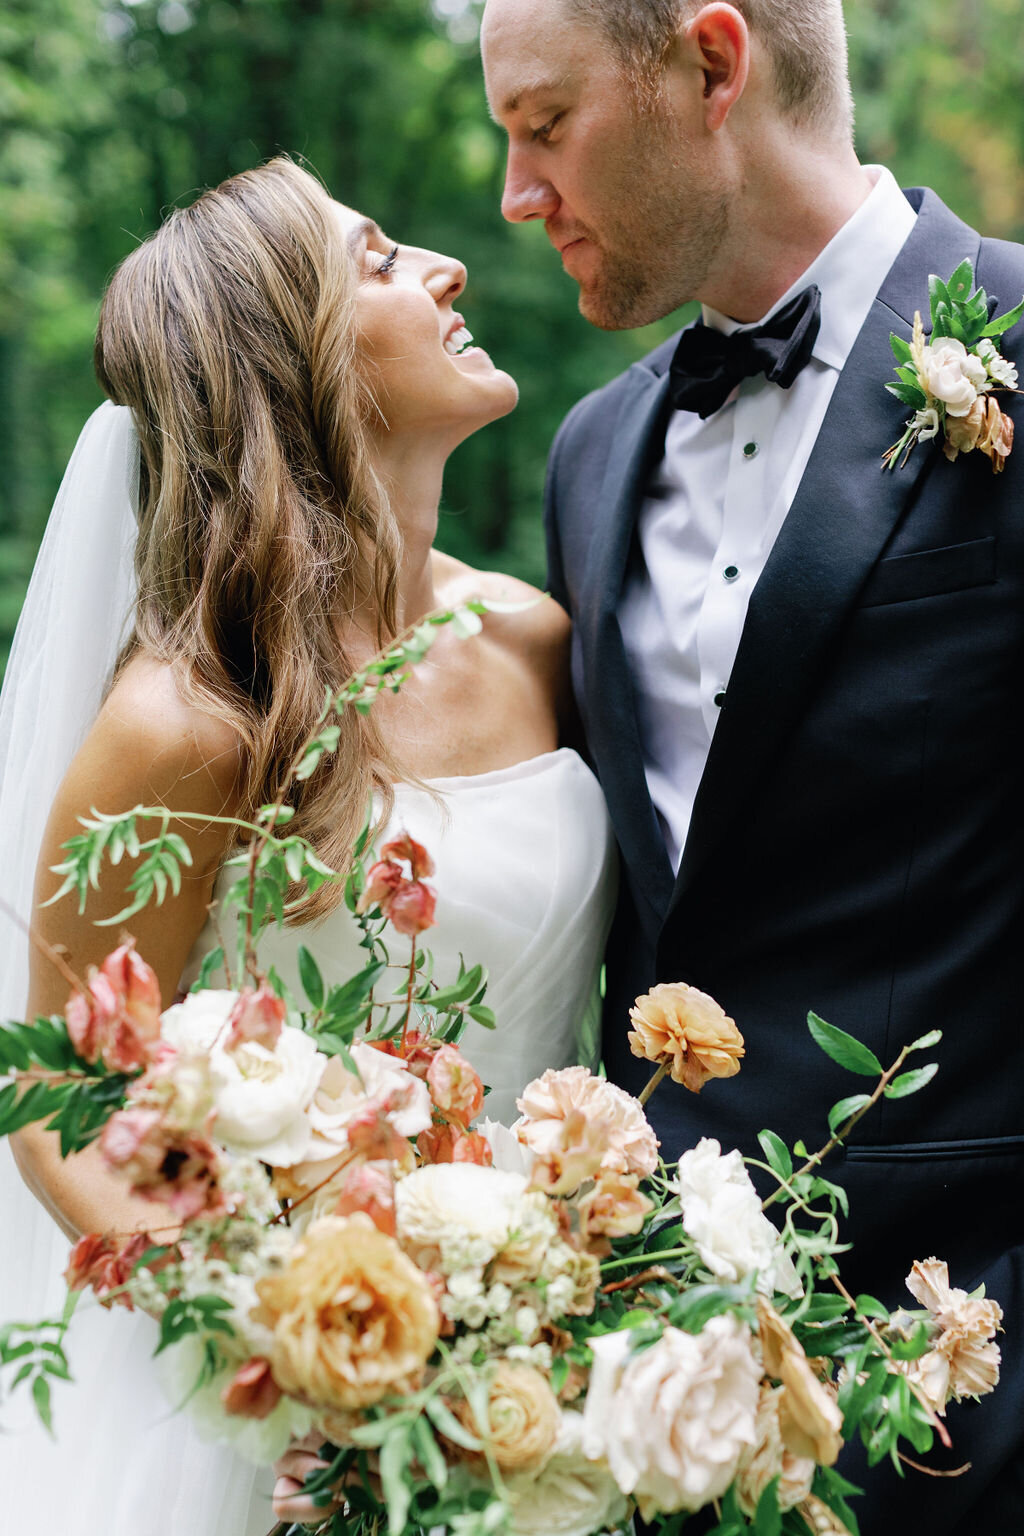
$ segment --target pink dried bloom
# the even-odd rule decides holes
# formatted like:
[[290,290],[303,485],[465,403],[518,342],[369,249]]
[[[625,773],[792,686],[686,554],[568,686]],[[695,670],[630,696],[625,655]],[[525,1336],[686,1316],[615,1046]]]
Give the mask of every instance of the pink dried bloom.
[[262,1357],[253,1357],[239,1368],[232,1380],[221,1392],[221,1399],[228,1414],[264,1420],[276,1408],[283,1394],[273,1377],[269,1361]]
[[483,1083],[474,1068],[455,1046],[443,1043],[433,1057],[425,1076],[434,1103],[443,1115],[457,1122],[466,1128],[479,1113],[483,1105],[484,1095]]
[[366,885],[357,903],[357,911],[362,913],[377,907],[386,913],[386,905],[404,880],[400,866],[388,860],[381,860],[372,865],[368,872]]
[[346,1127],[348,1145],[351,1150],[371,1161],[378,1160],[404,1162],[410,1154],[409,1140],[396,1129],[391,1117],[409,1107],[412,1094],[412,1085],[395,1087],[369,1103],[349,1120]]
[[436,924],[435,910],[436,896],[431,887],[419,881],[403,882],[391,898],[385,910],[386,915],[394,928],[407,936],[414,936]]
[[403,832],[395,839],[391,840],[381,848],[381,858],[385,860],[408,861],[413,879],[417,880],[435,874],[435,865],[427,850],[407,833]]
[[90,1234],[81,1238],[72,1249],[64,1277],[70,1290],[83,1290],[90,1286],[102,1304],[109,1307],[118,1303],[133,1311],[132,1299],[126,1294],[110,1295],[125,1285],[131,1275],[135,1265],[153,1242],[147,1234],[137,1234],[120,1248],[109,1235]]
[[368,1215],[378,1230],[394,1237],[396,1228],[393,1174],[389,1162],[376,1161],[362,1164],[351,1169],[346,1175],[337,1201],[332,1211],[333,1215],[344,1216],[360,1211]]
[[421,1133],[417,1139],[417,1148],[425,1163],[471,1163],[489,1168],[493,1163],[492,1149],[484,1136],[478,1133],[464,1133],[451,1124],[435,1125]]
[[229,1031],[225,1046],[228,1051],[248,1042],[256,1042],[271,1051],[275,1050],[287,1013],[285,1002],[264,982],[257,990],[245,989],[240,993],[228,1019]]
[[68,1001],[65,1014],[69,1036],[78,1054],[91,1065],[101,1059],[111,1071],[130,1073],[142,1068],[158,1047],[160,1038],[160,1001],[159,986],[154,971],[136,954],[129,939],[104,960],[99,970],[91,966],[86,989],[74,991]]

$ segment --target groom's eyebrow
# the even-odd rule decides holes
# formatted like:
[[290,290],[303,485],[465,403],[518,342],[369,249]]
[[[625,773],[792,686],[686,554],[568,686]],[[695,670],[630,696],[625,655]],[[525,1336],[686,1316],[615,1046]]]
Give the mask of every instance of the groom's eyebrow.
[[554,93],[564,85],[564,77],[538,76],[520,86],[506,98],[497,114],[492,109],[491,116],[496,121],[506,114],[518,111],[525,100]]

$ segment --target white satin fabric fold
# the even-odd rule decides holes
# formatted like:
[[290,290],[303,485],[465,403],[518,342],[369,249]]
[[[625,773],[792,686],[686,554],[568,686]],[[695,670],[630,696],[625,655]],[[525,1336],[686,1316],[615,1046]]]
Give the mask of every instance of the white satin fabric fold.
[[[499,1022],[493,1033],[471,1023],[462,1045],[488,1084],[487,1114],[506,1121],[515,1116],[515,1094],[547,1067],[594,1060],[598,1036],[600,965],[615,898],[615,857],[606,809],[596,780],[575,752],[563,749],[493,773],[433,781],[435,795],[408,785],[396,786],[396,811],[388,833],[406,830],[429,849],[436,862],[437,925],[425,934],[440,985],[457,977],[460,954],[487,967],[490,977],[487,999]],[[151,1361],[156,1329],[151,1320],[121,1311],[111,1316],[83,1298],[67,1343],[76,1384],[54,1392],[55,1444],[37,1427],[25,1404],[0,1404],[0,1483],[3,1528],[60,1532],[60,1536],[262,1536],[273,1526],[269,1478],[223,1448],[202,1443],[185,1416],[173,1419]],[[0,1265],[0,1322],[60,1311],[67,1244],[20,1184],[5,1146],[0,1171],[1,1207],[15,1219],[3,1225]],[[315,952],[327,983],[345,979],[364,963],[357,926],[343,907],[317,925],[269,933],[260,952],[300,997],[296,955],[300,942]],[[203,952],[217,943],[211,924],[198,943],[182,983],[189,984]]]

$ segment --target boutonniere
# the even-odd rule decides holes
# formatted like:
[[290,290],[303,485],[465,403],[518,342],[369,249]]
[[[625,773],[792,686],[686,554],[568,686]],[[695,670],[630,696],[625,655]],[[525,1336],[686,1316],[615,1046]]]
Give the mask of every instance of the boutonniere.
[[889,340],[897,362],[897,381],[884,387],[916,412],[906,423],[902,437],[883,455],[883,469],[901,468],[916,444],[942,435],[944,455],[953,462],[959,454],[979,449],[989,458],[994,474],[1002,471],[1013,444],[1013,423],[995,400],[995,390],[1017,392],[1018,369],[1000,354],[995,340],[1024,317],[1024,301],[1000,317],[990,317],[990,301],[984,289],[973,290],[974,272],[971,261],[964,260],[946,283],[933,274],[929,279],[931,331],[927,341],[920,313],[916,311],[910,344],[893,333]]

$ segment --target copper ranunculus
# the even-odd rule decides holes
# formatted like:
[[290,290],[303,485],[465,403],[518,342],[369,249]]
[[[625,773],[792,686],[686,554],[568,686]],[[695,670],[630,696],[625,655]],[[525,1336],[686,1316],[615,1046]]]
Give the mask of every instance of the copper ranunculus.
[[546,1379],[531,1366],[518,1362],[501,1361],[490,1383],[489,1400],[489,1427],[478,1423],[468,1402],[463,1400],[451,1405],[465,1427],[485,1441],[494,1460],[503,1471],[514,1471],[539,1464],[553,1449],[558,1433],[561,1411]]
[[378,1230],[368,1216],[358,1212],[348,1217],[325,1217],[313,1223],[293,1251],[283,1272],[260,1279],[256,1288],[262,1304],[257,1316],[275,1335],[270,1357],[275,1379],[285,1392],[295,1393],[315,1407],[345,1410],[367,1407],[389,1393],[407,1391],[418,1378],[437,1342],[440,1323],[438,1308],[428,1280],[404,1254],[394,1239]]
[[684,983],[663,983],[637,999],[629,1015],[635,1029],[627,1035],[633,1054],[658,1065],[667,1064],[673,1080],[698,1093],[709,1077],[729,1077],[739,1072],[740,1058],[745,1054],[743,1038],[733,1021],[712,997]]

